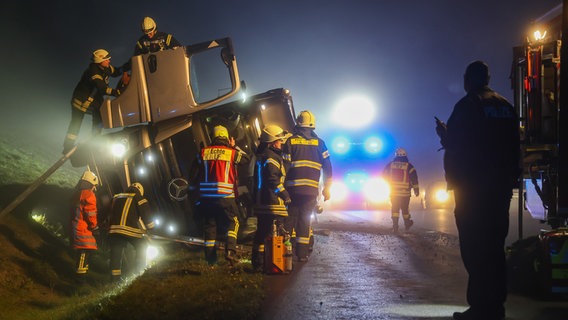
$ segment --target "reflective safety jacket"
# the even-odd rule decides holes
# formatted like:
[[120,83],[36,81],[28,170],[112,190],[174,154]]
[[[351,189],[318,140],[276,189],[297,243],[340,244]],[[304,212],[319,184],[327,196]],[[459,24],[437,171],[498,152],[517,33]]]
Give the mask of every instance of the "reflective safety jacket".
[[255,182],[256,202],[254,208],[255,214],[272,214],[282,216],[288,216],[286,202],[290,202],[290,197],[284,186],[286,171],[283,159],[280,150],[267,147],[261,154],[257,155],[257,162],[255,168]]
[[121,69],[112,66],[106,67],[96,63],[91,63],[88,68],[84,71],[80,80],[74,89],[71,102],[73,107],[83,112],[88,112],[98,111],[103,102],[105,95],[114,96],[119,96],[121,91],[109,87],[109,77],[117,77],[122,75]]
[[406,196],[410,197],[411,193],[410,194],[411,189],[419,190],[418,175],[413,165],[409,163],[407,157],[396,157],[394,160],[387,164],[383,171],[383,177],[390,185],[390,192],[391,196]]
[[141,238],[145,232],[144,228],[149,230],[154,228],[155,224],[151,215],[151,210],[147,199],[141,196],[134,187],[130,187],[126,193],[122,193],[116,194],[113,198],[112,208],[111,213],[109,234],[121,234],[130,237]]
[[154,36],[150,39],[147,35],[143,35],[137,42],[135,47],[134,56],[138,55],[143,54],[156,52],[177,47],[182,45],[171,35],[163,32],[157,31]]
[[241,160],[242,156],[241,152],[230,146],[223,140],[220,141],[216,140],[216,143],[201,150],[199,161],[201,166],[200,181],[199,187],[200,189],[200,197],[205,198],[235,198],[235,191],[237,187],[237,170],[236,166]]
[[81,190],[76,201],[72,207],[71,217],[73,249],[97,249],[97,243],[91,231],[98,229],[97,216],[97,212],[96,197],[93,191],[90,188]]
[[291,162],[286,177],[285,185],[291,194],[296,194],[309,195],[317,197],[319,193],[319,187],[320,177],[323,172],[323,180],[324,186],[328,187],[331,185],[332,169],[329,153],[324,141],[318,137],[312,129],[306,128],[296,127],[293,136],[289,138],[283,146],[284,158]]

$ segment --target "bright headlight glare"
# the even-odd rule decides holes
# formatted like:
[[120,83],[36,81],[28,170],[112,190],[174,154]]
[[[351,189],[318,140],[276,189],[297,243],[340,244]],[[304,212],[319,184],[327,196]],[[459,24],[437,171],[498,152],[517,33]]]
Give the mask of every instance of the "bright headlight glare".
[[389,201],[390,192],[390,188],[388,183],[384,179],[380,178],[375,178],[367,181],[364,187],[363,191],[366,199],[373,203],[383,203]]
[[127,148],[127,142],[126,140],[122,140],[115,143],[111,146],[111,152],[113,156],[118,157],[122,157],[126,154]]
[[148,264],[157,259],[159,255],[159,251],[158,247],[150,245],[149,245],[146,250],[146,263]]
[[333,201],[342,202],[346,200],[349,194],[348,188],[347,187],[344,183],[340,182],[336,182],[334,181],[331,187],[331,198]]
[[436,201],[443,203],[449,200],[449,195],[447,191],[443,189],[440,189],[435,192],[435,197]]

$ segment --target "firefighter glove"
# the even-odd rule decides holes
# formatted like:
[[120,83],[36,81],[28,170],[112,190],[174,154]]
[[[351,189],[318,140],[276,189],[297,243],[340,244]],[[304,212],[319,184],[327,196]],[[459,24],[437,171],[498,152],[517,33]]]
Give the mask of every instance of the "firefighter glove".
[[414,194],[417,198],[418,197],[420,192],[419,193],[419,188],[414,188]]
[[330,188],[328,187],[324,187],[322,191],[322,196],[324,197],[324,201],[326,201],[330,199],[331,195]]
[[130,75],[126,72],[124,72],[122,76],[121,80],[124,86],[128,85],[130,80]]

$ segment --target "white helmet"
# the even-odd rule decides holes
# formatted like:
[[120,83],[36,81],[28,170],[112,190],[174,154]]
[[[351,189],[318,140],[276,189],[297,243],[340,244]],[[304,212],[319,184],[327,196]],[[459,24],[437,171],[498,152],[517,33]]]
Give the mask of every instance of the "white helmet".
[[277,125],[272,124],[264,127],[261,134],[260,139],[263,142],[267,142],[267,143],[276,141],[277,140],[282,140],[283,142],[287,139],[292,135]]
[[93,52],[92,61],[95,63],[100,63],[104,61],[112,59],[109,53],[109,52],[103,49],[98,49]]
[[81,179],[90,183],[94,186],[96,186],[99,184],[99,180],[97,176],[92,172],[90,170],[86,170],[83,174],[81,178]]
[[406,150],[402,148],[397,148],[399,149],[396,149],[395,153],[395,157],[406,157],[407,155],[407,154]]
[[297,117],[296,122],[299,127],[305,127],[315,129],[315,121],[316,121],[315,117],[313,113],[307,110],[303,110],[305,111],[301,111]]
[[144,17],[141,23],[141,27],[142,31],[144,34],[148,34],[156,30],[156,26],[157,28],[155,21],[150,17]]

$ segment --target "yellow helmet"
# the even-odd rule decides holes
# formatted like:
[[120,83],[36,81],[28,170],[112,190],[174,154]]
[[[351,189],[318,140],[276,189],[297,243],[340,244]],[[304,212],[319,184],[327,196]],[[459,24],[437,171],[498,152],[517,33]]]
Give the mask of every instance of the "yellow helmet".
[[90,170],[86,170],[83,174],[81,178],[81,179],[90,183],[94,186],[96,186],[99,184],[99,180],[97,176],[92,172]]
[[277,125],[272,124],[264,127],[261,134],[260,139],[263,142],[268,142],[266,143],[272,142],[278,140],[282,140],[283,142],[291,136],[291,134],[284,130],[280,127]]
[[395,157],[406,157],[407,155],[407,154],[406,150],[402,148],[397,148],[399,149],[396,149],[395,153]]
[[224,138],[229,139],[229,135],[227,130],[224,126],[218,125],[214,127],[213,132],[213,139],[218,138]]
[[139,192],[142,197],[144,194],[144,189],[141,183],[137,182],[135,182],[130,186],[136,188]]
[[305,111],[301,111],[297,117],[296,122],[299,127],[303,127],[315,129],[315,117],[313,113],[307,110],[303,110]]
[[141,23],[141,27],[142,31],[144,34],[148,34],[156,30],[157,27],[155,21],[150,17],[144,17]]
[[104,61],[112,59],[109,53],[109,52],[103,49],[98,49],[93,52],[92,61],[95,63],[100,63]]

